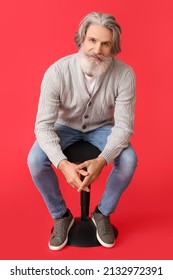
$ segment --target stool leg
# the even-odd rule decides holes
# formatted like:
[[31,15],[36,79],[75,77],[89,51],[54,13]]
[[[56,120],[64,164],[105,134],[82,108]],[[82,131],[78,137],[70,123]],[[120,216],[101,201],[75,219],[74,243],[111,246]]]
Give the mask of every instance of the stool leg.
[[[89,213],[90,197],[90,192],[81,191],[80,198],[81,214],[81,220],[84,221],[88,220],[89,218]],[[85,177],[81,175],[80,177],[82,182],[83,181]],[[86,170],[88,169],[84,168],[85,171],[88,171]],[[90,189],[90,186],[87,187]]]
[[[88,220],[89,218],[89,214],[90,198],[90,192],[81,191],[80,199],[81,203],[81,220],[84,221]],[[89,188],[90,190],[90,186],[88,186]]]

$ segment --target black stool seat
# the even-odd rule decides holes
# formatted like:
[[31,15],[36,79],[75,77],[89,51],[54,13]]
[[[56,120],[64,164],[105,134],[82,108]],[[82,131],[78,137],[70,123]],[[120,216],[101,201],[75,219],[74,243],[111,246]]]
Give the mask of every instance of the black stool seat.
[[[97,239],[96,236],[96,229],[94,224],[89,216],[90,193],[90,192],[81,191],[80,195],[81,217],[79,218],[75,218],[75,222],[69,232],[68,244],[73,246],[86,247],[100,246],[100,244]],[[73,144],[66,148],[63,152],[67,157],[67,158],[70,162],[77,163],[81,163],[87,160],[97,158],[100,153],[100,150],[96,147],[88,142],[82,140]],[[114,228],[115,236],[119,235],[118,234],[116,228]],[[82,180],[82,175],[81,178]]]

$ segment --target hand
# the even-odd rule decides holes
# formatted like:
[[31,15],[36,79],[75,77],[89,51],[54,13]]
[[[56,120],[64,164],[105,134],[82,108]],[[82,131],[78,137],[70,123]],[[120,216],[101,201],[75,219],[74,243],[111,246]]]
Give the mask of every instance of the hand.
[[[62,160],[59,164],[59,168],[62,172],[64,176],[65,177],[67,182],[72,185],[73,188],[77,188],[79,191],[81,188],[82,182],[80,178],[79,179],[79,174],[83,176],[87,176],[88,174],[88,172],[82,169],[79,169],[78,171],[78,165],[72,163],[67,160]],[[87,185],[86,187],[82,187],[83,190],[88,192],[90,191]]]
[[102,157],[98,157],[98,158],[86,161],[82,163],[77,166],[77,173],[78,171],[81,175],[80,171],[84,169],[82,168],[86,168],[88,174],[84,175],[85,177],[82,183],[78,189],[78,191],[80,191],[84,190],[93,182],[98,178],[104,166],[108,165],[107,164],[106,160]]

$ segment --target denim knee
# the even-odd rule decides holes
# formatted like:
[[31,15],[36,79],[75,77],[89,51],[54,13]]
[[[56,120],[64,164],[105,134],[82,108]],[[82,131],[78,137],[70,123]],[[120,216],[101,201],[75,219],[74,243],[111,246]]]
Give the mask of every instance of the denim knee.
[[47,156],[39,146],[38,143],[35,142],[30,151],[27,158],[27,163],[30,171],[32,175],[36,175],[42,172],[49,167],[50,167],[51,164]]
[[128,146],[130,147],[125,148],[121,153],[114,161],[114,163],[115,167],[121,169],[121,170],[123,173],[123,175],[128,177],[132,174],[133,174],[136,168],[138,160],[137,157],[136,153],[131,145]]

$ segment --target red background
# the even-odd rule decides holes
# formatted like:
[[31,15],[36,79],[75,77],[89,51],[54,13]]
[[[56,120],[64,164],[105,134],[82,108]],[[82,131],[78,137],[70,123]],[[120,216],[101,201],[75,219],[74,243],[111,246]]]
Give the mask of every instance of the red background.
[[[89,0],[77,1],[59,1],[55,0],[29,1],[15,0],[17,1],[0,1],[1,50],[0,55],[1,102],[0,109],[1,118],[0,173],[0,259],[164,259],[173,259],[173,253],[173,173],[172,168],[173,144],[173,92],[172,88],[173,42],[172,36],[173,20],[172,12],[173,5],[171,0],[157,1],[120,0],[96,1]],[[129,187],[122,197],[115,213],[112,217],[112,222],[119,228],[119,236],[115,247],[109,250],[102,247],[90,248],[81,248],[67,247],[57,253],[49,251],[47,244],[53,222],[39,194],[33,184],[26,163],[27,155],[35,137],[33,132],[39,94],[40,85],[43,74],[49,65],[59,58],[77,51],[73,38],[82,17],[90,11],[98,11],[111,13],[115,15],[123,30],[122,43],[122,52],[119,57],[135,69],[137,80],[137,99],[135,132],[132,142],[138,154],[139,162],[134,178]],[[69,207],[75,215],[79,215],[78,194],[61,178],[63,192]],[[110,168],[109,166],[92,188],[91,211],[98,201],[103,190],[105,180]]]

